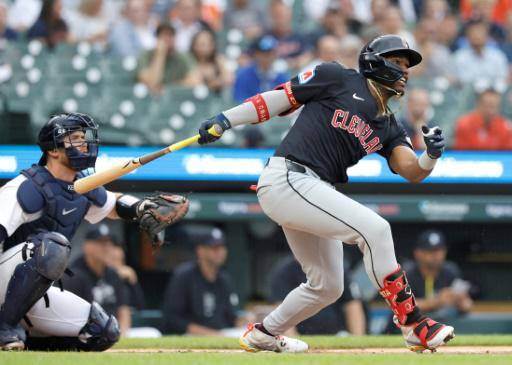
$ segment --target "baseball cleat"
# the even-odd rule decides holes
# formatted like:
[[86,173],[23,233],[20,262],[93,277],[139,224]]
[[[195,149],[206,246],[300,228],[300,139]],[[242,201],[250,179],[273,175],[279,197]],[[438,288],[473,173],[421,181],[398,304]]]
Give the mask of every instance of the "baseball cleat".
[[280,335],[276,336],[271,336],[266,334],[255,327],[253,323],[247,326],[247,330],[239,339],[239,344],[241,348],[248,352],[270,351],[277,352],[283,352],[296,353],[305,352],[308,350],[308,346],[305,342],[295,339]]
[[429,350],[434,353],[438,347],[443,345],[455,337],[454,328],[435,321],[430,318],[426,318],[410,326],[401,326],[402,333],[404,337],[406,346],[412,351],[420,353],[426,350]]
[[6,324],[0,324],[0,350],[9,351],[18,351],[22,350],[26,347],[24,343],[25,335],[24,330],[19,325],[14,328]]

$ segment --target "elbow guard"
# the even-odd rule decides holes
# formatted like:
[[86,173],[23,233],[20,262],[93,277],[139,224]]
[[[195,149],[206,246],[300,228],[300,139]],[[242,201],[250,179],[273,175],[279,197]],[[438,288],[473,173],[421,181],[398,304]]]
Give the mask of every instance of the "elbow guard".
[[302,106],[295,98],[292,92],[291,86],[291,82],[289,80],[288,82],[281,84],[276,87],[275,86],[275,90],[284,90],[291,106],[291,108],[286,111],[279,114],[279,116],[285,116],[293,112]]
[[138,208],[140,204],[141,200],[133,196],[129,195],[121,195],[116,202],[116,212],[120,218],[131,221],[137,221],[139,217],[138,212]]

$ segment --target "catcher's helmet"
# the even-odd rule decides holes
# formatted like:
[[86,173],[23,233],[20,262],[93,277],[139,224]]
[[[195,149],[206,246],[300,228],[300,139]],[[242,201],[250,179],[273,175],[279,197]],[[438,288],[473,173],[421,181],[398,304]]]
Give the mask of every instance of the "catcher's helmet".
[[[43,153],[39,161],[38,165],[46,165],[47,161],[47,151],[60,148],[64,148],[72,168],[79,171],[92,167],[94,167],[98,152],[99,139],[98,136],[98,126],[92,118],[86,114],[74,113],[55,115],[41,128],[38,137],[38,144]],[[71,133],[76,131],[82,131],[85,135],[85,139],[82,143],[86,143],[88,148],[86,153],[80,152],[77,148],[76,143],[69,142],[66,148],[64,141]]]
[[400,67],[391,62],[387,61],[383,56],[401,55],[407,57],[409,61],[409,67],[413,67],[421,62],[422,56],[416,51],[410,48],[407,42],[401,37],[397,35],[385,35],[375,38],[362,48],[359,57],[359,71],[366,77],[387,86],[392,86],[394,82],[400,79],[404,74]]

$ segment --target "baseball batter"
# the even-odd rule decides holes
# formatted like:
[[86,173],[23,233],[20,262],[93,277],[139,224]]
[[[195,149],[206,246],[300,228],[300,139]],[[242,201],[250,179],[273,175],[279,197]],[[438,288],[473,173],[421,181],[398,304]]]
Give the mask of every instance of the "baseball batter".
[[22,171],[19,175],[0,188],[0,241],[5,251],[0,257],[0,348],[4,350],[19,350],[27,346],[31,349],[45,349],[102,351],[112,346],[119,338],[119,327],[116,318],[109,315],[96,303],[89,303],[74,294],[52,285],[64,275],[71,249],[70,240],[84,218],[94,224],[107,217],[139,222],[142,229],[149,233],[155,245],[163,243],[160,234],[165,227],[185,215],[189,204],[185,198],[160,194],[143,199],[111,192],[100,187],[84,195],[73,192],[73,181],[83,176],[79,171],[95,166],[99,142],[97,125],[89,115],[74,113],[52,117],[40,130],[38,142],[43,154],[38,164]]
[[454,329],[424,316],[416,305],[414,297],[403,270],[397,262],[389,223],[373,211],[334,189],[333,183],[347,182],[347,168],[354,165],[364,156],[375,152],[385,157],[391,170],[412,182],[420,182],[430,174],[444,148],[444,138],[439,128],[424,129],[426,150],[418,159],[405,132],[387,106],[389,98],[403,95],[408,79],[408,69],[421,62],[421,55],[410,48],[400,36],[386,35],[374,39],[363,48],[359,57],[359,72],[345,68],[337,63],[324,63],[311,70],[300,74],[277,89],[253,96],[244,103],[203,122],[199,130],[201,136],[200,143],[208,143],[218,139],[206,132],[214,124],[220,124],[224,130],[246,123],[261,123],[276,115],[282,115],[304,106],[295,123],[264,169],[258,182],[257,194],[262,208],[267,215],[282,227],[292,251],[307,276],[307,281],[289,293],[283,302],[260,323],[250,325],[239,341],[242,348],[248,351],[302,352],[308,350],[308,345],[302,341],[285,337],[282,333],[337,300],[343,292],[343,243],[357,245],[362,253],[368,276],[394,312],[395,322],[402,330],[407,346],[415,351],[434,350],[454,337]]

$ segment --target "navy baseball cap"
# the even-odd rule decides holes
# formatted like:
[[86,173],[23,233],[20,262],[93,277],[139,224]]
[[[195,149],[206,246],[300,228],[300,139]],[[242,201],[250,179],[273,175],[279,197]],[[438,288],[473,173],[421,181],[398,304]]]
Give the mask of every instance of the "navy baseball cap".
[[221,229],[215,227],[211,227],[200,231],[195,233],[194,241],[196,246],[209,246],[224,245],[226,244],[225,239],[225,235]]
[[278,44],[277,40],[274,36],[270,35],[263,35],[255,40],[252,44],[251,46],[251,50],[254,51],[268,52],[272,51],[277,48]]
[[418,238],[415,247],[416,249],[429,250],[446,249],[446,241],[445,237],[443,233],[437,230],[428,230],[421,233]]
[[117,241],[111,231],[110,227],[106,224],[103,224],[105,223],[93,226],[86,232],[85,237],[86,240],[110,240],[114,242],[116,242]]

